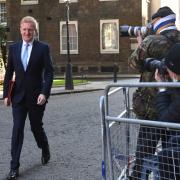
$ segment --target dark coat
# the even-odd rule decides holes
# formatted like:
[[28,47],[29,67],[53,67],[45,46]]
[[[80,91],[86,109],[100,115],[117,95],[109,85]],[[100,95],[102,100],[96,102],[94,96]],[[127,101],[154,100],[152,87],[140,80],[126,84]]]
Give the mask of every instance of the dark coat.
[[7,97],[8,93],[8,90],[9,82],[12,78],[14,71],[15,73],[15,86],[13,91],[12,102],[13,103],[17,103],[21,102],[24,97],[26,97],[27,102],[31,104],[36,104],[37,102],[37,98],[39,94],[44,94],[47,98],[49,97],[53,79],[53,68],[48,45],[44,43],[34,40],[32,49],[28,65],[26,71],[24,71],[23,66],[21,60],[21,53],[22,41],[12,44],[9,48],[8,62],[6,74],[5,73],[4,85],[3,98]]
[[167,91],[158,93],[156,100],[156,106],[158,114],[158,120],[160,121],[169,122],[180,123],[180,89],[176,88],[171,88],[173,89],[168,89]]
[[[140,81],[145,82],[151,82],[155,81],[154,76],[154,70],[150,72],[143,68],[144,66],[144,62],[146,58],[150,58],[161,59],[165,57],[169,51],[170,47],[177,42],[180,42],[180,31],[174,30],[166,30],[165,32],[164,30],[161,34],[155,35],[150,35],[145,38],[142,42],[140,46],[132,53],[130,58],[129,59],[130,66],[135,69],[139,70],[141,74],[141,78]],[[141,88],[137,89],[141,92],[136,93],[136,91],[134,96],[138,97],[141,93],[142,101],[137,102],[135,97],[133,100],[133,109],[135,113],[139,118],[152,120],[153,119],[157,119],[157,112],[155,106],[155,101],[157,92],[157,88],[150,88],[146,87],[148,88]],[[138,107],[143,107],[141,108]]]

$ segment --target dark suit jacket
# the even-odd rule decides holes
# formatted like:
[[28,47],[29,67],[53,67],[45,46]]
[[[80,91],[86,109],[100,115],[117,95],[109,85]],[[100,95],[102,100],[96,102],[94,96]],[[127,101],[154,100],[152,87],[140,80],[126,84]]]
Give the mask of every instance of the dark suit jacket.
[[28,65],[26,71],[24,71],[23,66],[21,60],[21,53],[22,41],[12,44],[9,48],[8,62],[7,69],[5,76],[4,82],[3,97],[7,97],[8,92],[8,88],[9,82],[12,78],[13,74],[14,71],[15,73],[15,85],[12,98],[12,103],[17,103],[21,102],[24,97],[26,97],[27,102],[32,104],[36,104],[37,102],[37,98],[39,94],[44,94],[47,98],[49,97],[53,79],[53,68],[50,54],[48,45],[44,43],[34,40],[32,49]]

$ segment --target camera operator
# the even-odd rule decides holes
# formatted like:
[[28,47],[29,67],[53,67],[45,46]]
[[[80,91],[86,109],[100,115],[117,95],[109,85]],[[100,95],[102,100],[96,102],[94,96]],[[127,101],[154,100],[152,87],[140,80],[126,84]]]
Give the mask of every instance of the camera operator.
[[[180,137],[178,131],[170,130],[165,130],[162,135],[161,138],[165,145],[164,145],[163,149],[158,155],[158,159],[160,163],[159,165],[161,180],[168,179],[180,179],[180,146],[179,141],[180,143]],[[159,91],[156,98],[156,106],[158,114],[158,119],[159,121],[168,122],[180,123],[180,88],[159,88]],[[167,69],[167,72],[171,80],[175,82],[180,82],[180,43],[176,43],[170,50],[166,58],[165,59],[164,63]],[[161,75],[158,70],[156,70],[155,77],[156,81],[160,82],[165,81],[166,81]],[[169,147],[166,147],[166,145],[169,139],[171,139],[171,143],[169,141]],[[166,149],[164,149],[165,146]]]
[[[177,29],[175,25],[176,16],[174,12],[170,8],[166,6],[159,9],[152,17],[152,21],[151,23],[153,31],[153,34],[147,36],[143,39],[140,33],[137,38],[138,44],[137,48],[131,55],[129,59],[129,63],[131,68],[139,70],[140,74],[141,74],[140,81],[145,82],[151,82],[155,81],[154,76],[155,71],[151,72],[143,69],[143,65],[146,58],[155,58],[160,59],[165,58],[171,46],[177,42],[180,42],[180,33]],[[136,180],[141,178],[141,174],[143,161],[143,158],[150,155],[155,153],[156,147],[160,138],[159,131],[155,128],[151,128],[144,126],[140,126],[137,145],[136,154],[136,160],[134,168],[130,179]],[[133,95],[133,108],[135,115],[140,119],[157,120],[157,114],[155,106],[155,99],[157,92],[157,88],[138,88]]]

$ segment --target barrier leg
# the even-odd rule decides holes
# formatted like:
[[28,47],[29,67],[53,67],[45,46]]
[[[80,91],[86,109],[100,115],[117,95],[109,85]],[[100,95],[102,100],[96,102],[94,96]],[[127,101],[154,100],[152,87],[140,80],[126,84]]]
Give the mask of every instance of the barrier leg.
[[105,118],[104,103],[104,96],[101,96],[100,101],[100,106],[101,120],[101,124],[102,140],[102,162],[101,166],[102,170],[102,179],[105,180],[106,180],[106,154],[107,150],[106,143],[106,131],[105,122]]

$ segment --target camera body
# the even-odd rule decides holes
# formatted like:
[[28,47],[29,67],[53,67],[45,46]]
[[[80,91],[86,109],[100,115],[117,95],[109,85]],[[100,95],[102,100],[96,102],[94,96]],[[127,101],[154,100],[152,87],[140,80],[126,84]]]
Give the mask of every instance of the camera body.
[[120,31],[121,37],[134,36],[138,36],[138,32],[140,32],[141,35],[145,37],[146,36],[150,34],[151,34],[152,30],[152,28],[151,24],[146,25],[148,26],[134,26],[124,25],[120,26]]
[[157,69],[158,69],[159,73],[162,77],[166,77],[164,76],[168,75],[167,69],[165,63],[164,64],[165,59],[160,59],[150,58],[146,58],[144,62],[143,69],[144,70],[151,71],[149,72],[154,71]]

